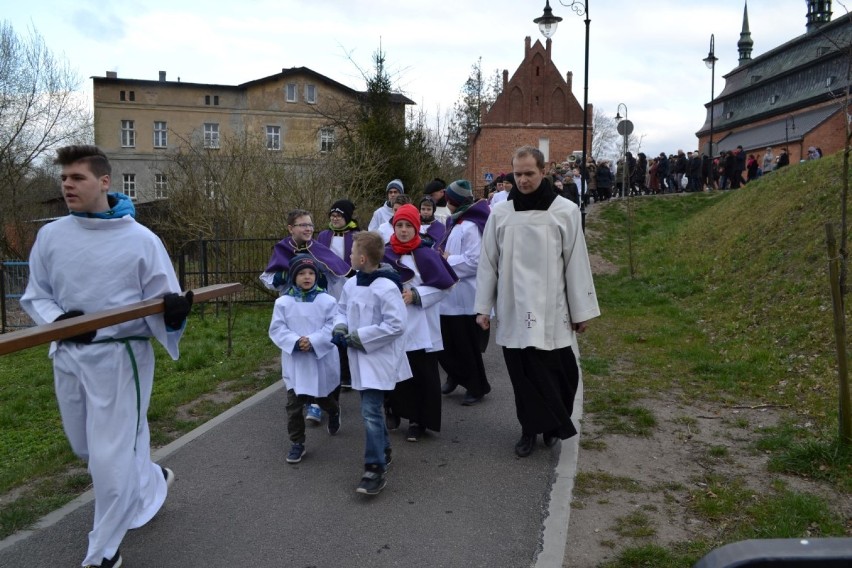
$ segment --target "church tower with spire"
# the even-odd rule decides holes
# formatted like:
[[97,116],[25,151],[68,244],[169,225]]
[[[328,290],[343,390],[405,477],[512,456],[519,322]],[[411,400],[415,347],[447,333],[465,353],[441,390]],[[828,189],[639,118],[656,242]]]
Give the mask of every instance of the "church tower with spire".
[[751,60],[751,56],[753,45],[749,28],[747,6],[747,0],[744,7],[744,11],[742,29],[738,43],[738,51],[739,55],[738,62],[740,66]]
[[831,0],[807,0],[808,9],[807,10],[807,24],[806,28],[808,33],[815,31],[831,20]]

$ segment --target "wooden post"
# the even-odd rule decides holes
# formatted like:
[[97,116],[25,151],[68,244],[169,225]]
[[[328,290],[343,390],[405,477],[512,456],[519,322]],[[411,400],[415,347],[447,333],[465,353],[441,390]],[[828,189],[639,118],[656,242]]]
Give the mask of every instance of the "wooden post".
[[[162,313],[164,309],[163,298],[154,298],[125,306],[77,317],[0,335],[0,356],[9,353],[53,341],[65,339],[83,333],[151,315]],[[194,303],[199,303],[225,295],[241,291],[243,286],[239,283],[232,283],[208,286],[193,290]]]
[[846,332],[844,302],[840,286],[840,260],[833,225],[828,222],[825,226],[826,230],[829,261],[829,275],[834,317],[834,328],[839,380],[839,434],[841,442],[847,444],[852,443],[852,404],[850,404],[850,394],[848,374],[848,356],[846,350]]

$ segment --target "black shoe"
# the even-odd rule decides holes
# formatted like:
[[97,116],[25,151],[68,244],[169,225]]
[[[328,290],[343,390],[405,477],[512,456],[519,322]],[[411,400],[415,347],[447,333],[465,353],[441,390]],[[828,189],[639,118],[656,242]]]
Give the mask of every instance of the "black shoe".
[[545,446],[550,448],[554,446],[559,440],[558,435],[554,432],[552,432],[543,434],[543,441]]
[[368,495],[376,495],[383,490],[387,483],[385,473],[380,466],[373,464],[368,464],[366,468],[360,483],[355,492]]
[[411,423],[409,426],[406,439],[410,442],[417,442],[424,432],[424,428],[416,423]]
[[485,395],[484,394],[480,395],[474,395],[468,392],[465,396],[461,404],[464,406],[471,406],[482,401]]
[[329,414],[328,417],[327,430],[330,435],[335,435],[339,431],[341,424],[341,414],[340,410],[335,414]]
[[390,447],[386,448],[384,452],[385,458],[385,468],[387,472],[387,469],[391,464],[393,460],[392,454],[392,450]]
[[450,394],[457,388],[458,384],[454,381],[448,377],[446,382],[442,384],[441,390],[442,394],[446,395]]
[[[102,568],[118,568],[122,565],[123,561],[119,550],[117,550],[114,556],[110,559],[104,558],[99,566]],[[92,565],[88,565],[83,568],[99,568],[96,566]]]
[[385,418],[386,426],[388,430],[395,430],[399,428],[401,420],[400,417],[395,415],[390,412],[386,411],[385,414]]
[[161,465],[161,470],[166,482],[168,488],[170,488],[173,483],[175,479],[175,475],[173,471],[169,468],[163,467]]
[[526,457],[530,455],[534,447],[535,442],[537,437],[534,433],[533,435],[522,434],[521,438],[518,441],[515,446],[515,452],[518,457]]

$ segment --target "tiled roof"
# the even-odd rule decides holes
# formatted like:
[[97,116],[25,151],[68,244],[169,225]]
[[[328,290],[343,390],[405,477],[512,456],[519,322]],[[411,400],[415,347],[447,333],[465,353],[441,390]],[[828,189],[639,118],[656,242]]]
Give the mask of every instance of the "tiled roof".
[[794,120],[789,120],[787,115],[775,121],[750,128],[744,128],[714,143],[720,152],[732,150],[741,145],[746,152],[767,147],[782,145],[786,143],[801,140],[805,135],[834,114],[841,111],[841,107],[837,104],[824,107],[795,115]]
[[[844,91],[847,81],[848,54],[844,53],[844,49],[852,45],[852,20],[843,16],[820,28],[793,39],[747,62],[725,75],[725,87],[715,98],[714,131],[721,131],[797,110],[828,100]],[[706,135],[709,131],[709,106],[708,102],[706,120],[697,134]]]

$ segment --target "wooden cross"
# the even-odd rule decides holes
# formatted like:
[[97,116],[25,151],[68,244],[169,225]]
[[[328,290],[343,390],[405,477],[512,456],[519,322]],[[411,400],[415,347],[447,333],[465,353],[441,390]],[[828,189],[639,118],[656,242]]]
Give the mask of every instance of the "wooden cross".
[[[71,337],[83,333],[151,315],[161,313],[165,310],[163,298],[154,298],[129,305],[59,321],[0,335],[0,355],[6,354],[38,345]],[[241,291],[243,287],[239,282],[202,287],[193,291],[193,303],[201,302]]]

